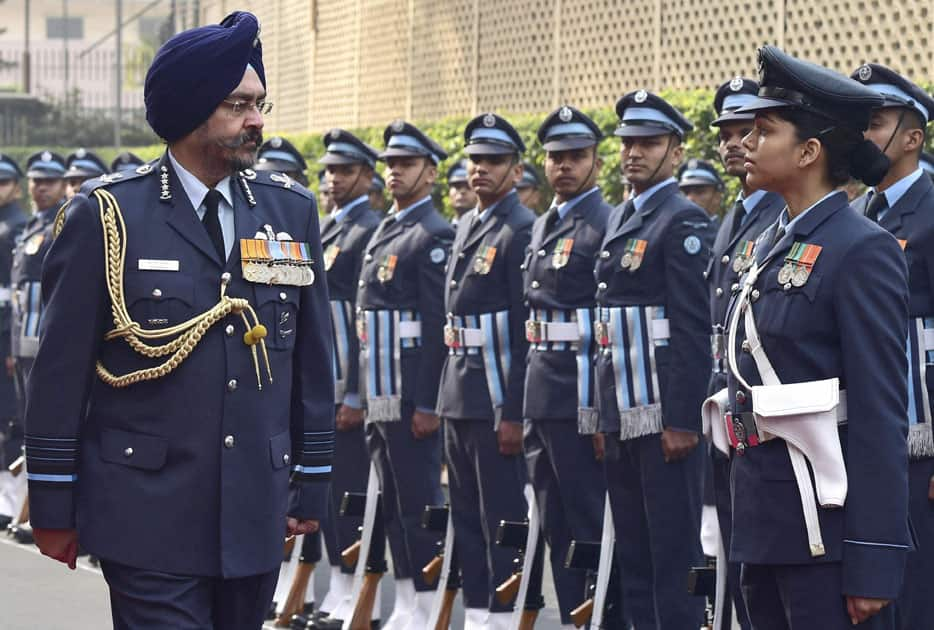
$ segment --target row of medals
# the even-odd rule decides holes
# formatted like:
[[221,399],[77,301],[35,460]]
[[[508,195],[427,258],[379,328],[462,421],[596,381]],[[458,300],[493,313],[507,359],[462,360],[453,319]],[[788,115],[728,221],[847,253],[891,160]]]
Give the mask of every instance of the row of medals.
[[790,284],[797,288],[804,286],[808,281],[811,271],[809,266],[798,264],[787,260],[777,275],[777,282],[782,286]]
[[246,280],[257,283],[296,286],[308,286],[314,284],[315,276],[310,264],[284,263],[272,263],[264,261],[262,262],[244,262],[243,267],[243,275]]

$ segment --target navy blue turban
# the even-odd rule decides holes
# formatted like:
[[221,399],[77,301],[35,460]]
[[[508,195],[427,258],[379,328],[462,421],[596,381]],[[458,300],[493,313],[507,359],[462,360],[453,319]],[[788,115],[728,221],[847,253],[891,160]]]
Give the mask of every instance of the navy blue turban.
[[185,136],[206,121],[218,106],[241,82],[248,65],[256,71],[264,87],[266,83],[262,59],[262,49],[259,39],[260,28],[257,18],[249,12],[233,12],[218,25],[210,25],[184,31],[172,37],[158,51],[147,73],[144,90],[147,120],[155,133],[168,142],[172,142]]

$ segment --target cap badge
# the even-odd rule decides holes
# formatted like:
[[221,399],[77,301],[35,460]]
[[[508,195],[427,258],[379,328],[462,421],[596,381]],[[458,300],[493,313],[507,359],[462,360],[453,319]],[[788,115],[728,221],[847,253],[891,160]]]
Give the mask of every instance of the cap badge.
[[864,82],[869,80],[872,75],[872,68],[868,65],[864,65],[859,68],[858,72],[858,76],[859,80]]
[[332,140],[336,140],[340,138],[341,133],[339,129],[335,128],[330,131],[330,137]]
[[78,148],[75,153],[75,157],[82,159],[86,157],[87,153],[86,149],[82,148]]
[[687,163],[688,168],[693,170],[698,168],[698,163],[697,159],[692,159]]
[[50,161],[52,160],[52,156],[51,152],[47,151],[42,152],[42,153],[40,157],[42,161]]
[[735,92],[739,92],[743,88],[744,82],[742,77],[737,76],[730,81],[729,88]]
[[281,147],[282,143],[282,138],[277,136],[275,136],[270,139],[269,143],[272,148],[277,149]]
[[496,124],[496,120],[493,114],[488,113],[482,118],[482,123],[485,127],[490,128],[494,127]]
[[647,99],[648,93],[643,89],[638,90],[634,96],[634,101],[637,103],[644,103]]
[[396,133],[401,133],[404,129],[404,122],[401,118],[396,120],[391,123],[391,130]]
[[566,123],[570,121],[573,117],[573,113],[568,106],[563,106],[559,111],[558,116],[561,121]]

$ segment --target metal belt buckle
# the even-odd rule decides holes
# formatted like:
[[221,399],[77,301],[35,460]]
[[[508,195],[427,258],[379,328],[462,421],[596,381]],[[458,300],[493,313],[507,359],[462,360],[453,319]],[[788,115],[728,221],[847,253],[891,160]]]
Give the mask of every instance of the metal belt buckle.
[[723,359],[724,341],[724,335],[721,333],[715,333],[710,336],[712,357],[718,361]]
[[539,343],[543,341],[542,333],[543,329],[542,322],[535,320],[527,320],[525,324],[526,336],[527,340],[531,343]]
[[601,346],[605,347],[610,345],[609,340],[609,328],[608,323],[600,321],[594,322],[594,334],[596,343]]
[[444,328],[444,342],[447,347],[454,348],[459,348],[462,346],[461,337],[461,329],[447,324]]
[[723,420],[726,426],[727,435],[731,445],[739,456],[743,456],[745,452],[746,446],[745,440],[746,436],[745,428],[740,417],[735,416],[733,413],[728,411],[724,415]]

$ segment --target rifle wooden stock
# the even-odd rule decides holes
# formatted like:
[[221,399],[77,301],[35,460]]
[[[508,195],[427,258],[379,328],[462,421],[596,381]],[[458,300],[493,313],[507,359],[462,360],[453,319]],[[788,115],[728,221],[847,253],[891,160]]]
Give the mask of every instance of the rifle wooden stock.
[[289,592],[282,612],[275,622],[275,626],[288,628],[293,615],[299,614],[303,611],[305,604],[305,597],[310,577],[314,570],[316,564],[299,562],[298,567]]
[[521,615],[518,630],[533,630],[539,611],[537,610],[524,610]]
[[512,602],[516,596],[520,587],[522,574],[519,572],[514,574],[496,588],[495,594],[498,601],[505,606]]
[[24,467],[25,461],[25,455],[19,455],[8,467],[8,471],[14,475],[14,476],[18,476],[22,471]]
[[443,595],[442,604],[435,630],[449,630],[451,622],[452,614],[453,609],[457,593],[457,589],[446,589]]
[[570,616],[573,624],[579,628],[585,625],[591,618],[593,610],[594,602],[593,598],[589,598],[577,607],[571,611]]
[[443,563],[443,555],[437,555],[427,564],[423,567],[422,572],[423,578],[428,585],[434,585],[439,578]]
[[342,551],[341,560],[345,567],[350,568],[356,564],[358,560],[362,542],[359,539]]
[[350,630],[370,630],[372,625],[372,613],[378,588],[379,581],[383,574],[367,572],[364,576],[362,586],[358,600],[351,619]]
[[296,536],[292,536],[285,539],[283,557],[283,561],[287,561],[291,558],[295,545]]

